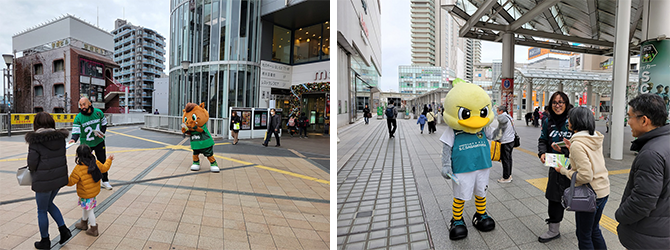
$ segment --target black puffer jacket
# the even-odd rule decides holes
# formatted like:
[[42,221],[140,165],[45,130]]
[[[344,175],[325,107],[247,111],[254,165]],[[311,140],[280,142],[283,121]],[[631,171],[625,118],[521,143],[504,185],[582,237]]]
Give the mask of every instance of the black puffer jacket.
[[667,249],[670,244],[670,144],[670,125],[665,125],[644,134],[632,142],[631,150],[639,152],[632,164],[627,183],[619,207],[615,213],[615,217],[619,224],[617,230],[620,241],[626,249]]
[[68,184],[68,171],[65,144],[69,134],[68,130],[62,129],[57,130],[51,129],[46,129],[39,132],[28,132],[25,137],[25,141],[29,143],[29,149],[27,161],[32,177],[32,190],[36,192],[45,192],[54,190],[62,187]]

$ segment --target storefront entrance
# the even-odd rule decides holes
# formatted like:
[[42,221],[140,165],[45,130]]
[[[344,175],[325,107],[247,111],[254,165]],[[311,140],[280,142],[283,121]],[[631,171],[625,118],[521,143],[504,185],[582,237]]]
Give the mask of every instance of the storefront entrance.
[[308,126],[307,131],[310,132],[320,133],[324,133],[325,129],[326,119],[326,104],[327,100],[326,93],[312,93],[308,94],[303,94],[301,98],[301,112],[305,112],[306,116],[308,117],[310,126]]

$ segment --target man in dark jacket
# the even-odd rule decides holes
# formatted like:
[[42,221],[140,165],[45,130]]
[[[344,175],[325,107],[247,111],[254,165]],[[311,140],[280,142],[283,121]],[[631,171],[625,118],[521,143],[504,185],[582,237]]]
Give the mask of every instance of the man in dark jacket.
[[[306,115],[305,112],[301,112],[300,116],[298,120],[298,125],[300,138],[304,138],[308,138],[307,133],[306,131],[309,124],[309,120]],[[304,137],[303,136],[304,133]]]
[[662,97],[652,94],[642,94],[630,101],[627,116],[633,137],[638,137],[632,142],[631,150],[639,152],[632,164],[627,183],[622,197],[620,206],[615,213],[615,217],[619,224],[617,230],[620,242],[626,249],[667,249],[670,244],[670,143],[670,126],[666,122],[668,114]]
[[277,142],[275,146],[275,147],[279,147],[280,145],[280,139],[279,134],[281,127],[281,117],[278,113],[277,115],[274,108],[270,109],[270,116],[268,120],[268,124],[267,129],[266,138],[263,144],[266,148],[271,138],[271,135],[274,134]]
[[389,134],[389,138],[394,138],[394,134],[396,130],[397,126],[396,118],[398,113],[397,109],[394,105],[394,101],[390,100],[388,105],[385,111],[385,114],[387,118],[387,123]]

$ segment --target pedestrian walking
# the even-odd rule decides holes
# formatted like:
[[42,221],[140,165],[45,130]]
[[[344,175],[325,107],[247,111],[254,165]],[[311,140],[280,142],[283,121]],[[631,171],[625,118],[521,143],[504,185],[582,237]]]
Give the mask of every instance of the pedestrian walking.
[[96,197],[100,192],[100,183],[103,173],[108,172],[114,159],[114,155],[110,155],[103,164],[93,156],[91,148],[84,143],[77,148],[75,161],[77,165],[72,172],[69,178],[68,186],[76,185],[77,193],[79,199],[78,204],[82,209],[82,217],[81,221],[75,224],[75,228],[85,231],[87,235],[98,236],[98,225],[95,218],[94,209],[97,205]]
[[296,128],[296,119],[295,115],[292,114],[289,119],[287,123],[287,127],[290,137],[293,137],[293,134],[296,133],[297,133]]
[[394,105],[394,101],[390,100],[385,112],[385,114],[387,118],[387,123],[389,134],[389,138],[394,138],[394,134],[396,130],[397,126],[396,120],[398,112],[396,107]]
[[33,126],[34,131],[28,132],[25,137],[26,142],[29,144],[28,148],[27,163],[32,179],[31,189],[35,192],[35,197],[37,205],[37,214],[38,224],[41,240],[34,243],[34,247],[38,249],[51,249],[51,243],[48,231],[49,225],[47,213],[51,215],[58,227],[60,234],[59,244],[64,244],[71,236],[71,232],[65,224],[61,211],[53,202],[61,187],[65,186],[68,181],[68,172],[65,143],[69,133],[66,129],[55,129],[55,122],[52,116],[46,112],[40,112],[35,115]]
[[512,119],[507,110],[507,106],[499,106],[497,109],[497,115],[498,127],[494,130],[493,135],[501,135],[498,140],[501,144],[500,160],[502,164],[503,172],[502,178],[497,180],[500,183],[509,183],[513,180],[512,175],[512,168],[513,164],[512,153],[514,147],[515,131]]
[[[569,150],[566,148],[561,148],[556,145],[556,142],[562,142],[564,138],[568,139],[572,137],[572,134],[567,127],[567,115],[572,107],[566,94],[559,91],[552,94],[551,99],[551,109],[549,109],[549,115],[542,128],[540,136],[538,140],[538,156],[541,162],[545,164],[546,153],[550,153],[563,154],[569,158]],[[559,227],[564,215],[564,208],[561,203],[561,198],[565,190],[570,184],[570,180],[553,169],[549,168],[548,179],[545,196],[548,201],[548,214],[549,218],[545,220],[548,225],[548,231],[539,236],[538,241],[544,243],[560,237]]]
[[270,116],[267,123],[267,127],[266,138],[263,144],[266,148],[267,147],[269,142],[271,139],[273,133],[276,139],[276,143],[275,147],[279,147],[280,145],[280,139],[279,134],[281,127],[281,115],[277,114],[274,108],[273,108],[271,109],[270,110]]
[[369,124],[369,118],[371,118],[371,113],[369,107],[368,109],[368,105],[365,105],[365,108],[363,110],[364,114],[364,118],[365,124]]
[[307,131],[306,131],[309,124],[309,121],[307,117],[304,112],[301,112],[301,115],[298,120],[298,125],[300,138],[303,138],[303,134],[304,134],[304,138],[307,138]]
[[[90,100],[85,97],[79,100],[79,104],[80,112],[76,116],[73,123],[71,143],[75,143],[82,135],[81,143],[89,146],[95,153],[97,159],[104,164],[106,157],[105,137],[104,136],[107,126],[107,120],[103,112],[99,109],[92,107]],[[101,186],[108,190],[112,190],[112,186],[109,182],[108,173],[106,172],[102,174],[102,181]]]
[[412,106],[412,113],[415,117],[416,113],[416,107],[414,106]]
[[540,116],[539,107],[538,107],[534,109],[533,116],[533,126],[535,127],[539,127],[539,122],[538,122],[540,118]]
[[426,116],[423,114],[421,114],[418,119],[417,124],[420,124],[421,134],[423,134],[424,126],[427,120]]
[[230,128],[231,134],[234,140],[232,144],[235,145],[238,143],[238,139],[239,131],[241,127],[241,118],[237,113],[236,111],[233,111],[231,115],[230,122]]
[[432,108],[429,108],[427,113],[426,114],[426,118],[427,118],[429,134],[433,133],[436,131],[435,127],[436,119],[435,114],[431,111],[433,111]]
[[615,213],[615,217],[619,224],[617,228],[618,236],[621,243],[626,249],[667,249],[670,244],[670,146],[670,127],[667,123],[668,112],[662,97],[652,94],[642,94],[633,99],[628,103],[629,107],[627,114],[632,136],[638,138],[633,141],[630,150],[639,152],[633,161],[626,186],[623,192],[620,205]]
[[603,154],[602,144],[604,137],[601,133],[595,130],[595,118],[590,110],[584,107],[576,107],[571,110],[568,115],[568,128],[574,133],[570,140],[562,139],[571,153],[569,158],[571,169],[568,169],[560,165],[554,169],[571,180],[575,172],[577,173],[575,177],[575,186],[588,185],[596,192],[596,210],[593,212],[587,212],[575,211],[576,234],[578,239],[578,245],[579,249],[607,249],[606,243],[600,229],[599,222],[608,199],[610,191],[610,184]]

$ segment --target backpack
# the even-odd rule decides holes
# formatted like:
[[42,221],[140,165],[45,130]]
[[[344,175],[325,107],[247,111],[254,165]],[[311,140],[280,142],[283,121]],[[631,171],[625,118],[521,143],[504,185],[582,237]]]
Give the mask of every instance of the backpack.
[[392,107],[388,107],[386,110],[386,115],[388,119],[393,119],[395,115],[394,110],[394,108]]
[[288,126],[292,126],[291,127],[295,126],[295,118],[290,118],[288,122]]

